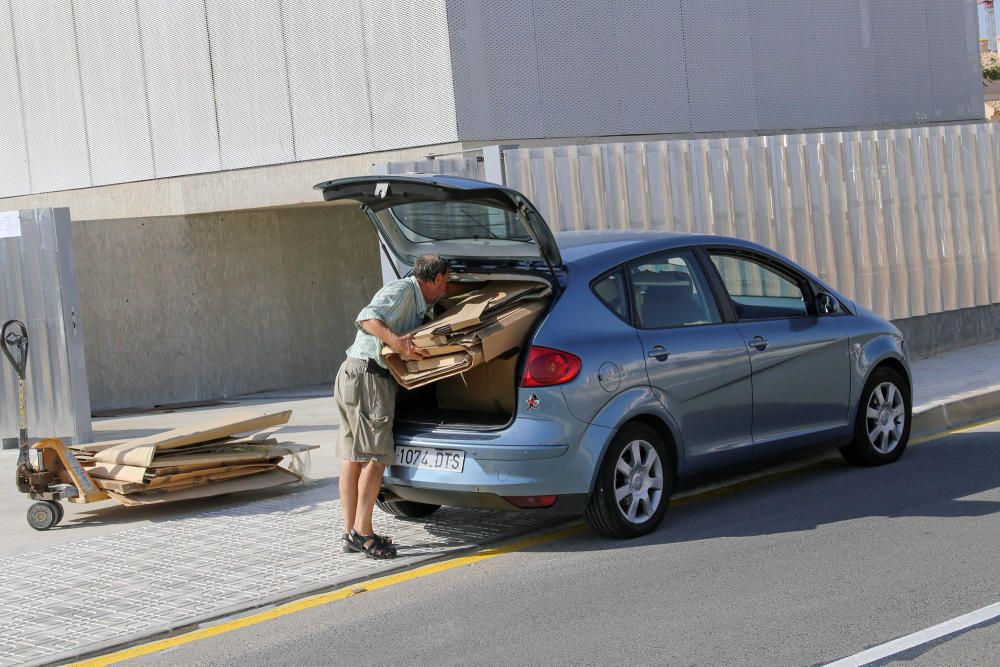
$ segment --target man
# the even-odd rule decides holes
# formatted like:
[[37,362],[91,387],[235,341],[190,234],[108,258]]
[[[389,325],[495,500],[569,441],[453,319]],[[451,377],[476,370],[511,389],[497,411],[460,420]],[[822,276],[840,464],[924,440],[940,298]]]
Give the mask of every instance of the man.
[[411,276],[391,282],[378,291],[368,306],[361,311],[356,320],[358,331],[336,378],[335,395],[340,424],[337,452],[342,460],[339,484],[345,526],[344,551],[360,551],[372,558],[383,559],[396,557],[396,547],[388,537],[376,535],[372,525],[372,513],[386,465],[394,461],[394,443],[392,428],[398,386],[388,370],[381,354],[384,343],[406,359],[419,359],[427,356],[413,344],[412,334],[405,334],[423,323],[437,301],[448,294],[450,273],[447,261],[435,255],[425,255],[416,259]]

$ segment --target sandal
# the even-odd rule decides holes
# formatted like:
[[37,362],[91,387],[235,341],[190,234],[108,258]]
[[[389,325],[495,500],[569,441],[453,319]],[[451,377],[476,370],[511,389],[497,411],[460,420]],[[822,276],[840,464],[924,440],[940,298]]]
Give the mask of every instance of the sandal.
[[377,559],[390,559],[397,557],[397,549],[391,542],[387,542],[385,537],[379,536],[375,534],[363,535],[352,529],[349,535],[352,549],[359,552],[363,552],[368,558]]
[[[347,553],[362,552],[364,548],[360,549],[356,548],[351,539],[350,534],[346,532],[342,534],[341,540],[342,552]],[[373,538],[385,545],[391,546],[393,543],[391,536],[385,536],[374,534],[365,537],[367,538]]]
[[[351,536],[347,533],[343,533],[340,537],[340,549],[346,554],[355,553],[360,551],[364,551],[364,549],[358,549],[351,540]],[[377,535],[373,533],[370,535],[365,535],[365,539],[373,537],[384,545],[392,545],[392,538],[387,535]]]

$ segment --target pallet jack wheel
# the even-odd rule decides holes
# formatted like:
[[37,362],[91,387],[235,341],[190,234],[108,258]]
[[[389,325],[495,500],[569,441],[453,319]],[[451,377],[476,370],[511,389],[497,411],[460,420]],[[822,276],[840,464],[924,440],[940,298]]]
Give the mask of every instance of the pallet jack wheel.
[[64,507],[60,502],[56,501],[49,501],[52,502],[55,508],[57,513],[57,517],[54,525],[58,525],[63,520],[64,516]]
[[49,529],[57,524],[60,518],[61,508],[58,503],[48,500],[36,502],[30,506],[27,513],[27,521],[32,528],[39,531],[44,531]]

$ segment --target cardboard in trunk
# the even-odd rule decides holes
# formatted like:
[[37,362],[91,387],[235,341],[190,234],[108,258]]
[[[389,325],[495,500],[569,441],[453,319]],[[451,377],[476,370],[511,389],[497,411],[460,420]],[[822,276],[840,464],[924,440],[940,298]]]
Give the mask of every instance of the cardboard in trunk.
[[[383,353],[389,370],[402,387],[412,389],[469,371],[521,346],[533,324],[546,308],[547,303],[544,298],[551,292],[547,285],[536,283],[498,283],[469,294],[465,299],[438,319],[413,331],[416,346],[433,354],[426,359],[404,361],[389,347],[384,348]],[[449,349],[447,354],[434,354],[441,349]]]
[[507,356],[495,359],[458,376],[445,379],[436,386],[437,391],[438,407],[445,410],[512,415],[514,411],[517,388],[516,368],[517,364],[517,354]]

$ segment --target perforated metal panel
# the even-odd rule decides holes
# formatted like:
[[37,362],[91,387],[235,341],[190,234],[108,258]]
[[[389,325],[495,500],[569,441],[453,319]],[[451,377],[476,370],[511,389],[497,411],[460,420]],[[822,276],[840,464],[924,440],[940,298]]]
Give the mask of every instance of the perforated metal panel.
[[138,0],[140,24],[156,176],[161,177],[218,170],[221,164],[208,33],[203,0],[174,0],[170,4],[157,0]]
[[54,0],[43,2],[8,1],[0,9],[0,157],[0,197],[287,162],[454,141],[457,137],[445,0],[407,1],[347,0],[335,3],[313,0]]
[[140,34],[138,27],[139,17],[134,0],[104,0],[100,3],[74,0],[74,14],[78,46],[80,82],[84,106],[93,185],[147,179],[155,177]]
[[630,1],[609,3],[602,0],[450,0],[449,13],[461,140],[657,133],[776,131],[794,129],[869,126],[982,118],[977,55],[975,0],[916,0],[903,7],[895,0],[831,0],[826,2],[699,0]]
[[26,135],[27,139],[32,188],[36,191],[56,190],[89,186],[92,182],[85,118],[77,59],[72,3],[68,0],[53,0],[46,2],[31,0],[12,0],[13,18]]
[[361,0],[364,31],[366,60],[371,94],[371,109],[375,150],[385,150],[399,147],[443,143],[457,139],[457,134],[445,0],[428,0],[418,3],[402,1],[387,3],[382,0]]
[[360,3],[331,3],[327,0],[287,0],[283,3],[288,51],[288,70],[296,153],[298,159],[312,159],[335,154],[348,154],[368,152],[375,149],[370,110],[371,97],[368,85]]
[[291,114],[285,67],[285,44],[281,9],[277,0],[208,0],[206,3],[223,169],[294,161],[294,151]]
[[0,117],[5,122],[0,122],[0,171],[0,197],[11,196],[32,191],[29,169],[25,128],[22,110],[22,100],[11,12],[8,4],[0,2],[0,89],[3,93],[0,97]]

